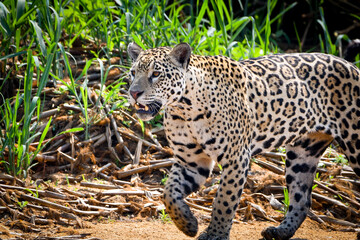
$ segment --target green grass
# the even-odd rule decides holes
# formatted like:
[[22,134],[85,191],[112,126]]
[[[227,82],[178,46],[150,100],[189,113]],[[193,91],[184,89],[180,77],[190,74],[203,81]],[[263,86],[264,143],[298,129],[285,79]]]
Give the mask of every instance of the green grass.
[[318,22],[323,30],[324,37],[321,36],[323,35],[319,35],[321,49],[323,53],[324,52],[329,53],[335,55],[339,55],[339,48],[342,39],[346,40],[350,40],[349,39],[346,35],[342,34],[338,35],[335,42],[332,41],[331,35],[328,30],[326,23],[323,9],[321,7],[319,8],[321,19],[318,19]]
[[170,217],[165,211],[165,209],[162,209],[160,212],[160,219],[165,225],[165,223],[169,223],[171,222],[171,218]]
[[284,191],[284,200],[282,201],[284,205],[284,208],[282,212],[283,212],[284,216],[286,215],[289,209],[290,204],[290,200],[289,193],[287,188],[284,188],[283,193]]
[[168,175],[166,173],[163,178],[161,180],[161,184],[164,185],[165,185],[168,179]]

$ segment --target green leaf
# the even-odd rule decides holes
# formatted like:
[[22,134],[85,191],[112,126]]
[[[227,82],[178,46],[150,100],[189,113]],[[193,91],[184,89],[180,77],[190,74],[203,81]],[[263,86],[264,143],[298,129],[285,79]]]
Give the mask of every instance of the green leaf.
[[37,96],[41,96],[40,95],[43,89],[48,81],[48,79],[54,56],[54,52],[56,51],[56,44],[54,44],[53,49],[53,53],[52,51],[49,55],[48,53],[47,61],[45,67],[45,69],[42,74],[40,79],[38,88],[37,92]]
[[54,42],[58,42],[61,36],[61,23],[62,17],[61,19],[55,9],[52,8],[52,7],[48,7],[53,11],[56,21],[56,30],[55,34],[54,39],[51,40]]
[[143,44],[138,35],[137,35],[133,33],[131,35],[135,43],[137,44],[144,49],[146,49],[145,45]]
[[70,64],[69,60],[67,56],[67,54],[62,44],[59,41],[58,45],[63,56],[65,65],[67,71],[72,84],[73,86],[74,84],[74,80]]
[[208,7],[208,0],[205,0],[196,19],[195,23],[195,27],[194,29],[198,28],[199,25],[202,20],[203,22],[203,17]]
[[91,60],[86,61],[85,67],[83,69],[81,73],[75,80],[75,82],[76,82],[82,78],[86,73],[91,65],[93,61],[93,59],[89,59]]
[[24,13],[25,9],[25,5],[26,1],[24,0],[18,0],[17,3],[17,7],[16,20],[19,20],[20,18]]
[[5,5],[1,2],[0,3],[0,25],[3,30],[8,37],[11,36],[12,32],[7,22],[7,15],[9,12]]
[[84,131],[84,128],[78,127],[80,128],[74,128],[66,130],[58,134],[59,135],[61,135],[67,133],[71,133]]
[[223,35],[222,37],[225,43],[225,47],[229,46],[228,45],[227,38],[227,34],[225,26],[225,24],[223,16],[222,8],[222,4],[219,4],[219,6],[215,0],[211,0],[212,5],[216,16],[216,19],[218,23],[219,24]]
[[130,27],[130,30],[133,30],[134,26],[138,23],[139,19],[144,16],[144,12],[148,9],[151,4],[153,4],[154,1],[148,1],[147,0],[146,5],[143,5],[140,12],[138,13],[133,21],[133,22]]
[[10,54],[0,58],[0,61],[6,60],[6,59],[15,57],[23,54],[27,53],[27,51],[20,51],[22,52],[18,52]]
[[47,55],[47,49],[43,38],[42,31],[41,29],[35,21],[30,20],[30,21],[34,27],[36,34],[38,43],[39,43],[41,51],[43,56],[46,57]]
[[37,145],[36,153],[37,153],[41,150],[42,146],[42,144],[50,127],[52,121],[52,117],[50,117],[48,122],[46,126],[41,135],[38,146]]

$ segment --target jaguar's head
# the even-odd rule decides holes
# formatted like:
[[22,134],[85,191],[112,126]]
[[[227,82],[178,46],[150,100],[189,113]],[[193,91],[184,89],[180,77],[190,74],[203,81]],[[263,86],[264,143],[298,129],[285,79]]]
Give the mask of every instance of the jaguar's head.
[[129,90],[129,103],[134,106],[137,111],[137,115],[143,120],[151,120],[160,110],[160,109],[177,101],[181,98],[185,88],[185,76],[190,61],[191,49],[187,43],[180,43],[172,49],[167,47],[161,47],[147,50],[143,50],[140,46],[135,43],[129,43],[127,51],[133,63],[130,72],[131,84]]

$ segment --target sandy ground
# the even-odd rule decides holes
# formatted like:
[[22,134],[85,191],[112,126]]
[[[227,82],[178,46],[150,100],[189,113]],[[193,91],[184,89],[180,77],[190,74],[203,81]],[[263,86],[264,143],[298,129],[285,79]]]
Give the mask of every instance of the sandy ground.
[[[90,237],[96,237],[102,239],[135,240],[141,239],[148,240],[155,240],[159,239],[166,240],[189,240],[194,239],[186,236],[176,228],[173,223],[163,223],[157,220],[155,221],[135,222],[132,223],[128,222],[118,222],[93,224],[89,225],[90,228],[79,230],[79,233],[91,233]],[[307,219],[292,239],[300,240],[304,239],[311,240],[356,240],[356,233],[334,231],[330,231],[325,229],[321,229],[318,224],[308,219]],[[261,239],[261,231],[266,227],[274,225],[272,222],[266,222],[254,221],[251,223],[247,223],[243,222],[234,224],[232,228],[230,240],[237,240],[244,239],[249,240],[256,240]],[[200,225],[200,230],[205,230],[206,224]]]
[[[164,223],[160,220],[142,221],[123,221],[105,220],[101,223],[93,223],[87,222],[84,229],[76,229],[69,227],[62,227],[46,228],[46,230],[38,233],[27,234],[23,234],[21,239],[51,239],[52,237],[71,236],[82,234],[87,234],[82,239],[121,240],[190,240],[195,239],[186,236],[176,228],[176,226],[171,222]],[[292,240],[357,240],[357,233],[351,232],[331,231],[326,229],[322,229],[320,225],[310,219],[306,219],[302,226],[296,233]],[[231,232],[230,240],[257,240],[262,239],[261,235],[261,231],[268,226],[274,226],[274,223],[262,221],[253,221],[247,222],[234,223]],[[0,235],[0,239],[19,239],[14,235]],[[206,224],[200,224],[199,228],[200,232],[206,228]],[[10,232],[20,232],[14,229]],[[40,237],[49,237],[47,238],[38,238]]]

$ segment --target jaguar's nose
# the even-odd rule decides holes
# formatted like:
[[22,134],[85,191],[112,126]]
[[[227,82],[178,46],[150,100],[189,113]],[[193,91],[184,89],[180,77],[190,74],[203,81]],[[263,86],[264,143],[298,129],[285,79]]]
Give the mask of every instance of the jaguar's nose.
[[133,100],[137,100],[144,92],[145,91],[134,91],[130,90],[130,92],[131,96],[135,99]]

